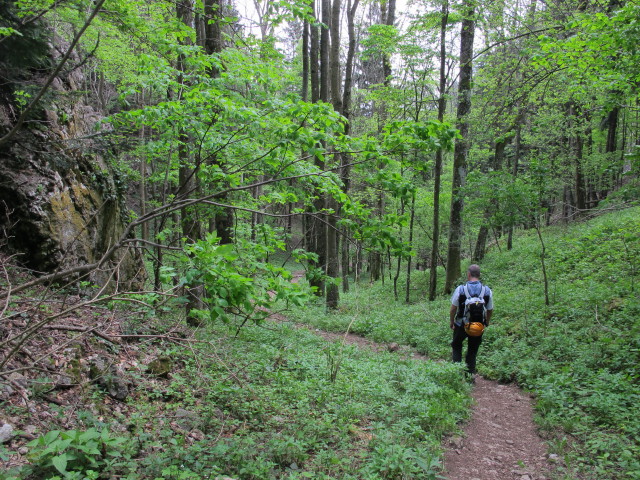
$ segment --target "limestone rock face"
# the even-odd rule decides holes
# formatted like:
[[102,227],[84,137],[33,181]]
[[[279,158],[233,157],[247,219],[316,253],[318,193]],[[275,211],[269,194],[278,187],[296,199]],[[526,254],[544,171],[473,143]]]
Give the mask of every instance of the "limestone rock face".
[[[122,238],[128,214],[124,200],[124,192],[107,160],[113,153],[96,128],[103,116],[97,109],[87,104],[82,91],[86,82],[79,70],[74,70],[65,77],[55,79],[49,93],[18,133],[9,143],[0,146],[0,248],[6,245],[18,255],[17,260],[36,271],[47,273],[95,262],[115,243]],[[141,272],[141,258],[133,251],[123,251],[112,260],[120,265],[119,281],[130,281]],[[6,132],[16,119],[18,109],[8,101],[11,96],[6,90],[0,94],[4,101],[0,103],[0,133]],[[102,286],[110,277],[109,272],[95,272],[89,280]],[[33,84],[44,84],[44,78],[32,78]]]

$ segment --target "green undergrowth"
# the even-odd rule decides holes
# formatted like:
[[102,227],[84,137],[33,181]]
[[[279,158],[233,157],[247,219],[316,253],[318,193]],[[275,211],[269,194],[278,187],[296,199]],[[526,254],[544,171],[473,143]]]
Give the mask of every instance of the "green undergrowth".
[[[51,478],[212,479],[222,475],[238,479],[435,479],[440,472],[441,439],[457,431],[457,422],[468,414],[470,388],[462,380],[461,370],[454,365],[404,359],[393,353],[379,353],[327,341],[306,330],[269,322],[265,327],[244,327],[236,338],[233,325],[204,328],[200,333],[200,343],[192,343],[189,348],[167,346],[163,354],[177,366],[169,378],[142,383],[129,402],[135,409],[126,416],[116,414],[111,421],[109,412],[100,417],[86,415],[86,431],[112,430],[104,434],[111,448],[87,448],[86,441],[96,442],[95,437],[70,432],[51,434],[30,446],[31,466],[17,473],[15,478]],[[67,444],[65,438],[76,439]]]
[[[537,421],[548,437],[551,450],[559,454],[565,478],[614,479],[640,479],[640,419],[636,413],[640,400],[640,265],[640,209],[633,208],[567,226],[548,227],[541,232],[545,242],[550,305],[546,307],[541,263],[541,244],[535,232],[522,232],[514,239],[514,249],[507,251],[504,245],[494,246],[482,263],[483,281],[492,287],[496,304],[493,324],[485,333],[479,357],[478,371],[487,377],[506,382],[515,382],[537,395]],[[448,296],[442,296],[434,302],[426,301],[422,293],[427,291],[428,278],[425,272],[414,272],[414,304],[393,301],[392,283],[352,286],[350,293],[342,296],[340,310],[324,315],[322,305],[297,310],[293,316],[299,321],[332,331],[351,331],[381,342],[396,342],[412,346],[435,359],[449,359]]]

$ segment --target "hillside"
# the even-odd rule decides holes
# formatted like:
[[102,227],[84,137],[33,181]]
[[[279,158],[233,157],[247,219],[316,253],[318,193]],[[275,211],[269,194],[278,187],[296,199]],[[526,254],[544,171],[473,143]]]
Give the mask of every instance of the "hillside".
[[[25,480],[302,479],[414,480],[450,475],[486,480],[626,479],[640,477],[639,375],[638,262],[640,255],[640,109],[640,5],[633,1],[443,0],[167,0],[11,0],[0,2],[0,477]],[[476,262],[495,294],[496,312],[479,352],[479,379],[450,361],[450,294]],[[492,466],[486,469],[462,463],[447,471],[452,451],[463,460]],[[500,421],[485,421],[493,396],[494,404]],[[520,403],[517,415],[507,399]]]
[[[555,226],[543,230],[549,279],[550,305],[546,307],[540,258],[541,246],[535,231],[521,232],[514,240],[514,248],[507,252],[503,246],[495,245],[482,263],[483,281],[493,288],[497,311],[480,349],[478,369],[483,376],[505,382],[514,382],[535,394],[539,425],[549,440],[549,450],[564,457],[568,478],[637,478],[640,474],[638,462],[638,436],[640,424],[632,413],[639,400],[638,373],[640,326],[636,301],[638,276],[637,260],[640,256],[640,210],[636,207],[566,226]],[[349,330],[382,342],[395,342],[408,345],[433,358],[449,359],[448,299],[443,297],[435,302],[424,301],[425,279],[413,292],[414,304],[403,305],[389,301],[391,287],[379,285],[360,289],[346,298],[340,314],[322,315],[320,308],[297,313],[296,318],[319,328],[337,331]]]
[[[287,318],[327,330],[356,332],[380,342],[410,345],[434,360],[411,359],[402,353],[331,343],[286,321],[267,320],[259,325],[215,322],[194,330],[174,320],[171,311],[136,323],[117,307],[112,311],[88,307],[64,318],[56,329],[33,336],[3,372],[2,420],[15,429],[1,450],[7,478],[53,478],[63,470],[68,478],[195,479],[227,476],[241,479],[293,478],[437,478],[443,439],[458,432],[469,411],[471,389],[458,366],[440,360],[448,358],[447,297],[431,303],[424,300],[420,285],[414,290],[415,304],[393,303],[389,285],[361,283],[354,286],[338,312],[326,313],[321,305],[286,312]],[[560,455],[566,478],[637,478],[638,422],[631,413],[638,400],[638,308],[633,301],[636,280],[635,263],[628,260],[640,248],[638,208],[604,215],[588,222],[544,230],[553,303],[546,308],[541,284],[537,236],[524,232],[516,237],[512,252],[492,250],[482,266],[496,299],[496,314],[480,351],[479,366],[482,376],[515,383],[535,394],[539,425],[548,440],[550,452]],[[3,339],[24,320],[20,307],[41,300],[25,295],[4,312]],[[41,368],[22,370],[34,360],[26,352],[47,352]],[[54,310],[59,296],[53,296],[45,305]],[[126,395],[119,399],[117,385],[126,385]]]

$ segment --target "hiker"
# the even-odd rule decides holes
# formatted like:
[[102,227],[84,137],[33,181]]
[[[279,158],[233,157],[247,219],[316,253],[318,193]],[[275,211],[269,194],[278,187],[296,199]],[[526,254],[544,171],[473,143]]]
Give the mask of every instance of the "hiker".
[[468,374],[473,378],[476,371],[476,359],[479,347],[482,341],[482,335],[485,327],[489,326],[493,308],[492,290],[480,282],[480,267],[474,263],[467,269],[467,280],[466,284],[458,286],[452,295],[450,313],[450,327],[453,331],[453,339],[451,343],[453,362],[462,362],[462,356],[463,340],[468,339],[467,351],[465,359]]

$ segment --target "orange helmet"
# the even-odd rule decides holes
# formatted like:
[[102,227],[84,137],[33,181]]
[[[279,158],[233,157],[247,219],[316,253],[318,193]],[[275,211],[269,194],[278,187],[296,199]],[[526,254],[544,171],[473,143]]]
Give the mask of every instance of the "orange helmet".
[[470,336],[480,336],[482,335],[484,330],[484,326],[482,323],[478,322],[472,322],[465,324],[464,328],[465,328],[466,333]]

